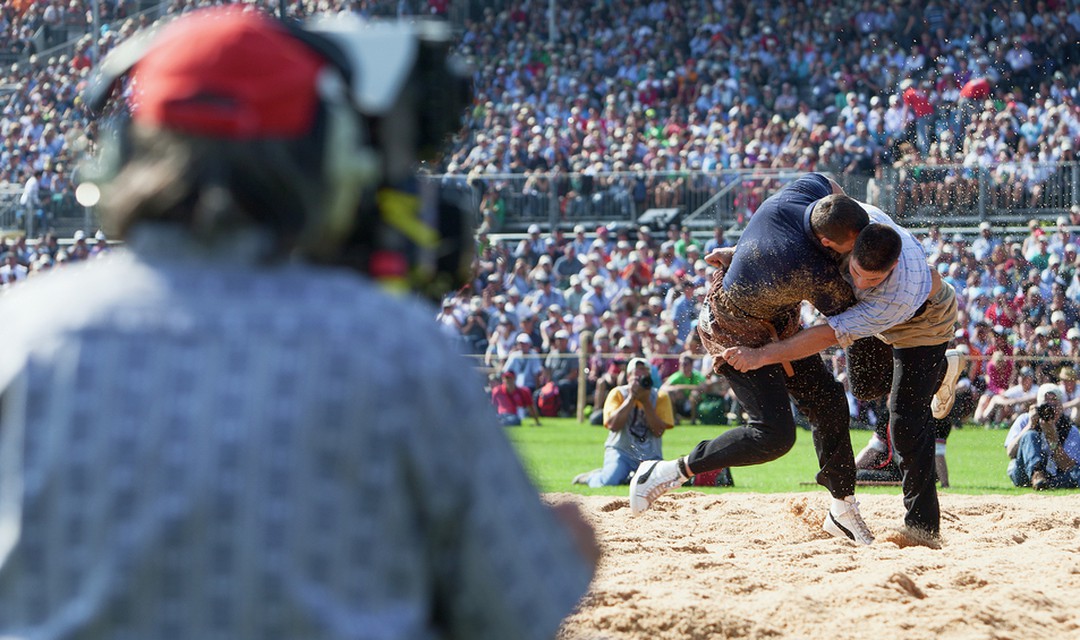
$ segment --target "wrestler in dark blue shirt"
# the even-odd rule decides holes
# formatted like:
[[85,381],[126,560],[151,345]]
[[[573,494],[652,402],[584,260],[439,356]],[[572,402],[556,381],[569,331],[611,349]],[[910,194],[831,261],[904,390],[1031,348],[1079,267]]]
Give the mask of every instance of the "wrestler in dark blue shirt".
[[837,256],[820,242],[811,228],[810,215],[814,205],[833,193],[832,183],[822,174],[810,174],[793,182],[765,201],[753,215],[739,240],[735,253],[723,279],[723,287],[732,305],[758,319],[771,320],[798,310],[802,301],[807,300],[824,315],[832,315],[856,302],[851,287],[843,278]]
[[692,475],[716,469],[759,464],[779,458],[794,445],[796,429],[788,395],[812,424],[814,442],[819,460],[818,482],[829,490],[834,500],[824,527],[830,533],[869,545],[873,539],[854,502],[855,468],[849,433],[849,418],[844,390],[817,354],[788,363],[771,365],[741,373],[718,357],[725,347],[734,345],[757,346],[792,335],[799,330],[799,308],[805,299],[825,314],[835,314],[856,302],[850,285],[841,275],[839,254],[849,252],[860,230],[869,223],[865,210],[825,176],[811,173],[792,182],[764,202],[752,216],[725,270],[720,268],[713,280],[697,328],[708,351],[717,357],[713,368],[727,379],[750,419],[747,425],[734,428],[709,441],[702,441],[690,454],[677,460],[643,462],[631,483],[630,500],[633,514],[647,510],[654,500]]

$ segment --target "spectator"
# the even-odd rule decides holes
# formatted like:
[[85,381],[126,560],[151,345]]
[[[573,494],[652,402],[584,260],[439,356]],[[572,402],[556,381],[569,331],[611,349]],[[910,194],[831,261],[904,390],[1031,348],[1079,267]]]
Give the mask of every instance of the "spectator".
[[448,298],[443,300],[442,305],[442,309],[436,317],[436,321],[445,334],[451,338],[460,338],[462,331],[462,322],[458,317],[458,312],[453,299]]
[[517,336],[514,332],[514,325],[512,320],[504,314],[499,316],[494,330],[488,339],[488,345],[485,355],[484,362],[486,366],[494,368],[501,368],[506,362],[511,352],[515,348]]
[[1015,302],[1009,299],[1009,291],[1005,286],[997,285],[992,288],[993,301],[987,309],[983,316],[987,323],[991,323],[995,326],[1000,326],[1005,330],[1011,329],[1019,323],[1019,309]]
[[671,400],[676,424],[680,416],[690,419],[691,424],[699,424],[699,407],[701,403],[706,382],[705,376],[695,368],[695,361],[691,353],[684,352],[679,359],[679,369],[666,379],[660,390],[667,392]]
[[628,374],[627,364],[633,352],[633,343],[624,337],[620,340],[618,352],[603,360],[605,368],[600,372],[596,379],[592,394],[593,402],[593,412],[589,419],[592,425],[602,425],[604,416],[601,411],[611,390],[626,383]]
[[1036,490],[1080,487],[1080,430],[1063,415],[1060,388],[1047,382],[1038,388],[1036,405],[1016,418],[1005,440],[1005,446],[1009,459],[1008,474],[1015,486],[1030,486]]
[[26,178],[19,201],[21,208],[20,224],[27,224],[28,234],[32,224],[36,224],[39,228],[44,226],[45,215],[41,198],[40,180],[43,172],[39,169],[26,171]]
[[671,304],[671,317],[675,325],[677,333],[677,339],[680,345],[684,343],[690,335],[696,325],[704,293],[692,280],[684,280],[681,287],[681,295]]
[[524,388],[530,393],[534,390],[539,388],[538,382],[540,381],[543,370],[542,360],[534,356],[534,342],[529,333],[523,332],[518,334],[503,367],[503,373],[513,373],[516,378],[517,385]]
[[[658,332],[651,340],[648,346],[649,364],[656,372],[659,380],[663,381],[678,371],[679,363],[675,355],[679,353],[677,346],[673,344],[672,337],[666,332]],[[635,345],[635,351],[647,351],[640,345]],[[648,328],[646,324],[644,332],[647,336]]]
[[1080,415],[1080,386],[1077,382],[1077,376],[1075,368],[1071,365],[1064,365],[1058,374],[1058,378],[1062,393],[1061,398],[1063,411],[1066,418],[1075,425],[1077,422],[1077,416]]
[[581,300],[582,305],[588,304],[593,309],[594,313],[601,314],[611,309],[611,300],[607,293],[608,281],[603,275],[593,275],[589,282],[590,290],[584,294]]
[[558,289],[554,287],[551,275],[544,271],[540,271],[533,278],[536,288],[526,296],[526,302],[529,307],[546,310],[555,305],[561,308],[567,303],[562,292]]
[[1031,367],[1024,366],[1019,371],[1017,383],[998,393],[993,394],[987,393],[980,397],[974,413],[973,421],[977,424],[981,424],[993,428],[1001,428],[1007,425],[1011,425],[1018,412],[1026,410],[1027,405],[1036,399],[1037,387],[1034,383],[1034,372]]
[[545,367],[549,382],[554,384],[558,391],[559,397],[559,415],[569,416],[574,414],[573,409],[577,404],[579,363],[577,355],[569,350],[570,333],[563,328],[555,332],[552,345],[545,359]]
[[[564,295],[567,309],[572,313],[576,314],[580,312],[582,307],[582,301],[587,293],[582,283],[582,279],[578,274],[574,274],[569,277],[569,286]],[[590,303],[589,308],[593,308]]]
[[[1006,359],[1006,355],[1005,351],[998,349],[993,352],[989,361],[986,366],[986,390],[985,395],[993,396],[1004,392],[1011,385],[1013,378],[1013,363],[1011,359]],[[996,334],[1004,336],[1004,332]]]
[[483,355],[488,349],[488,336],[487,327],[489,323],[488,313],[483,307],[480,299],[475,299],[470,302],[465,321],[461,324],[460,335],[465,344],[466,352],[475,355]]
[[716,249],[729,246],[725,236],[725,231],[723,227],[718,226],[714,228],[712,238],[705,242],[703,249],[703,252],[706,256]]
[[991,223],[985,221],[980,223],[979,228],[979,237],[974,240],[971,245],[971,249],[977,261],[983,262],[988,259],[993,249],[1001,245],[1001,239],[994,236]]
[[17,254],[13,249],[0,256],[0,285],[6,286],[25,280],[29,272],[27,266],[19,263]]
[[572,284],[571,278],[577,275],[581,270],[583,266],[582,262],[579,260],[577,251],[573,242],[567,242],[562,249],[562,255],[554,261],[553,267],[552,271],[556,279],[555,285],[560,288],[566,288],[568,284]]
[[602,468],[576,477],[573,482],[594,487],[627,484],[631,474],[642,461],[662,459],[662,437],[665,431],[673,427],[674,423],[670,398],[665,390],[654,388],[650,365],[643,359],[635,358],[630,361],[627,368],[630,373],[626,384],[615,387],[607,395],[603,410],[603,423],[609,433],[604,446],[604,462]]
[[538,224],[533,224],[528,227],[528,237],[521,240],[513,254],[518,260],[523,261],[528,266],[535,266],[541,255],[546,252],[546,247],[544,241],[541,237],[541,228]]
[[520,426],[527,416],[532,416],[537,427],[542,425],[532,396],[529,389],[516,385],[516,375],[511,371],[504,371],[501,376],[502,383],[492,387],[491,402],[495,406],[499,423],[503,426]]
[[641,289],[648,285],[652,280],[652,272],[651,268],[637,251],[630,251],[627,255],[627,262],[620,272],[620,279],[624,282],[626,287],[636,290]]

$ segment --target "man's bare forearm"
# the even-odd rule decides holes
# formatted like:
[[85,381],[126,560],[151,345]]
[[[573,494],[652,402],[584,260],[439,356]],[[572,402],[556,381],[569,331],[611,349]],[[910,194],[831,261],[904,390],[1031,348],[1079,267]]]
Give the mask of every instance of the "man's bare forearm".
[[754,370],[767,365],[798,360],[820,352],[838,343],[835,333],[829,325],[816,325],[780,342],[773,342],[758,348],[738,347],[730,347],[723,352],[722,357],[732,366],[740,371]]
[[838,344],[834,330],[828,324],[822,324],[800,331],[793,336],[781,341],[767,344],[762,348],[770,353],[770,364],[775,364],[780,362],[798,360],[813,355]]
[[618,431],[625,427],[627,421],[631,413],[634,403],[633,397],[628,395],[624,398],[622,403],[611,415],[605,423],[605,427],[610,431]]

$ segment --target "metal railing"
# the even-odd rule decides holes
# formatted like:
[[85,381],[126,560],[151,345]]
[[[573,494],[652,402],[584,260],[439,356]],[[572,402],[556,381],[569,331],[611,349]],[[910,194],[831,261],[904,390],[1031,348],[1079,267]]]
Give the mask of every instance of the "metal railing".
[[19,226],[20,208],[21,208],[20,201],[22,188],[19,184],[0,183],[0,229],[14,229]]
[[486,217],[495,218],[496,231],[521,231],[535,223],[550,228],[560,224],[595,222],[636,223],[649,210],[677,209],[681,220],[691,226],[710,228],[718,224],[729,226],[743,222],[763,199],[800,173],[784,170],[759,171],[679,172],[642,171],[638,172],[574,173],[516,174],[438,175],[426,178],[440,181],[444,187],[462,189],[470,194],[481,223]]
[[[534,223],[550,228],[588,222],[636,223],[649,209],[677,209],[676,221],[692,228],[741,227],[762,201],[802,172],[785,169],[702,172],[632,172],[582,173],[433,175],[426,178],[468,192],[478,213],[478,223],[487,219],[492,232],[521,232]],[[946,222],[951,226],[971,226],[986,220],[1001,226],[1013,226],[1034,218],[1050,218],[1067,213],[1072,206],[1080,204],[1080,162],[1019,166],[999,164],[971,168],[960,165],[916,165],[884,168],[879,177],[844,174],[832,175],[850,196],[879,206],[907,225],[916,226]]]
[[985,220],[1002,227],[1021,224],[1032,218],[1051,217],[1068,212],[1072,206],[1080,204],[1080,162],[1064,163],[1037,163],[1026,165],[1007,163],[970,167],[959,165],[926,165],[891,167],[885,169],[876,194],[879,206],[892,213],[897,220],[917,224],[939,223],[947,220],[949,224],[976,224]]
[[[423,176],[423,180],[436,180],[445,188],[463,190],[477,212],[477,224],[487,221],[489,230],[496,233],[521,233],[534,223],[547,229],[594,223],[639,224],[650,210],[675,212],[670,220],[702,232],[717,226],[727,229],[740,229],[764,199],[803,173],[794,170],[768,169],[706,172],[644,172],[497,174],[452,174]],[[879,177],[843,174],[833,176],[852,197],[875,204],[908,226],[919,227],[934,223],[952,227],[971,227],[985,220],[1001,227],[1022,226],[1028,219],[1054,219],[1080,203],[1080,162],[1028,166],[1024,173],[1016,172],[1010,164],[970,168],[959,165],[917,165],[884,168]],[[59,199],[50,212],[52,219],[85,218],[85,211],[69,198]],[[11,228],[12,210],[0,200],[0,227]],[[0,186],[0,192],[21,191],[20,185]]]

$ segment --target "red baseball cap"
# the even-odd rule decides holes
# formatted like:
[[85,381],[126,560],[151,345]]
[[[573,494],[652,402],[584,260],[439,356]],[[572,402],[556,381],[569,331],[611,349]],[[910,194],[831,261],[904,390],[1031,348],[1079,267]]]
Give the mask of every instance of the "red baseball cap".
[[277,21],[256,11],[217,7],[193,12],[167,25],[154,40],[149,51],[133,68],[130,102],[133,121],[197,135],[238,139],[299,137],[311,131],[319,99],[316,86],[319,73],[327,62],[320,55],[294,37]]

